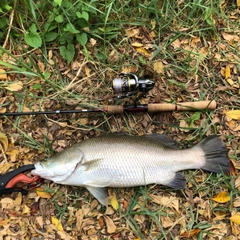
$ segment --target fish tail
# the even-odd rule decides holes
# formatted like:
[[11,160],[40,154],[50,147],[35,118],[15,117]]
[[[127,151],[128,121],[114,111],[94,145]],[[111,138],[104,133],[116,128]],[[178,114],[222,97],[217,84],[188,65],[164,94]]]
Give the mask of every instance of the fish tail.
[[201,147],[204,152],[206,161],[204,166],[201,169],[212,172],[217,173],[230,173],[232,165],[228,157],[228,151],[225,144],[224,143],[219,137],[215,135],[211,135],[206,138],[200,142],[197,146]]

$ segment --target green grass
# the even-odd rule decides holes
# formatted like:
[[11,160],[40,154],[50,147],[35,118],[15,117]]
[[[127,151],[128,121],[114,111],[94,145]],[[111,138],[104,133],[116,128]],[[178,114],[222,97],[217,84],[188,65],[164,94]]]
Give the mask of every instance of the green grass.
[[[15,145],[31,149],[35,157],[28,160],[33,162],[47,157],[83,139],[109,132],[125,132],[136,134],[164,133],[176,140],[184,147],[190,147],[209,134],[220,134],[230,150],[229,156],[232,160],[238,162],[240,147],[237,141],[238,133],[229,127],[224,114],[225,110],[240,109],[239,89],[229,85],[220,69],[230,66],[231,70],[230,77],[239,88],[240,58],[238,41],[224,39],[224,33],[234,36],[239,36],[239,15],[235,1],[206,1],[202,0],[184,1],[164,0],[142,1],[115,1],[111,0],[101,1],[74,1],[70,0],[37,2],[12,0],[0,2],[0,69],[6,70],[9,83],[16,80],[23,82],[23,88],[17,92],[1,89],[1,99],[7,98],[0,106],[6,107],[8,111],[20,111],[26,107],[32,110],[42,110],[73,109],[81,107],[100,107],[107,104],[132,104],[132,99],[117,100],[111,88],[112,80],[124,69],[137,69],[135,73],[140,76],[151,71],[151,75],[156,82],[156,86],[144,103],[149,102],[175,102],[213,99],[218,102],[218,108],[213,111],[151,114],[147,115],[140,113],[117,116],[101,114],[83,114],[6,118],[2,119],[2,131],[6,131],[9,136],[18,133]],[[214,211],[226,211],[226,219],[219,221],[230,226],[229,219],[233,210],[240,211],[232,206],[234,199],[239,196],[238,189],[234,189],[234,177],[186,170],[184,173],[188,181],[188,190],[176,191],[161,186],[136,188],[133,194],[125,195],[121,189],[116,191],[117,199],[130,198],[127,210],[121,207],[111,215],[119,229],[123,229],[121,237],[148,239],[173,239],[185,230],[190,231],[197,228],[201,229],[197,239],[206,239],[205,233],[215,237],[216,231],[209,229],[214,223]],[[57,193],[48,202],[55,215],[64,221],[68,218],[67,206],[77,208],[90,206],[93,198],[82,189],[77,192],[69,187]],[[165,197],[178,197],[180,205],[179,213],[166,206],[159,205],[151,201],[149,193]],[[216,204],[210,199],[220,191],[227,191],[231,197],[230,203]],[[131,44],[135,42],[141,43],[152,56],[147,57],[138,52]],[[164,64],[164,74],[158,74],[152,66],[159,60]],[[125,29],[139,29],[139,36],[127,38]],[[98,218],[94,217],[98,230],[98,236],[109,238],[104,226],[102,230],[98,225]],[[162,220],[168,217],[173,221],[173,227],[163,227]],[[205,208],[204,201],[210,212],[210,219],[202,212]],[[105,208],[98,207],[93,209],[104,215]],[[189,192],[197,202],[190,205]],[[55,188],[57,184],[49,185],[50,190]],[[148,37],[153,31],[156,37]],[[179,126],[183,120],[187,125]],[[141,123],[147,119],[146,126]],[[57,203],[66,201],[66,205]],[[86,228],[82,234],[88,234]],[[114,51],[114,57],[109,56]]]

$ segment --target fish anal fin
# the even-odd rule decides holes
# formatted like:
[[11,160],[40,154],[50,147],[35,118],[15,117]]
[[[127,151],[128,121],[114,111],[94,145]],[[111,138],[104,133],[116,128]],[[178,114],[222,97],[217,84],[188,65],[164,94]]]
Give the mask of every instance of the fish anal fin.
[[89,186],[86,186],[86,187],[91,194],[103,205],[106,206],[109,204],[108,198],[108,194],[106,189],[105,188],[101,188]]
[[98,181],[90,180],[88,180],[84,181],[84,185],[86,186],[100,188],[104,188],[110,186],[112,182],[112,180],[106,179],[102,179]]
[[164,185],[166,185],[175,189],[177,189],[184,188],[186,184],[186,180],[184,176],[181,174],[183,173],[177,172],[174,177],[169,183],[165,183]]

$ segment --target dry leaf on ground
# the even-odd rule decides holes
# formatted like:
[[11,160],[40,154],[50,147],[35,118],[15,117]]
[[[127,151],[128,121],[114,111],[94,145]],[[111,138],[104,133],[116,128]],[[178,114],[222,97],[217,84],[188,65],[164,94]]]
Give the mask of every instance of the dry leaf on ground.
[[240,110],[233,110],[225,112],[226,116],[227,116],[235,120],[240,120]]
[[51,198],[51,194],[44,189],[44,187],[38,187],[37,189],[36,187],[36,192],[41,198],[50,199]]
[[190,230],[192,231],[186,231],[182,233],[181,232],[181,237],[188,238],[189,239],[198,234],[201,230],[202,229],[197,228],[195,229]]
[[154,71],[155,71],[160,74],[164,74],[164,68],[163,63],[159,61],[160,62],[155,62],[153,65]]
[[111,199],[110,204],[111,202],[111,207],[112,205],[113,209],[118,210],[119,208],[119,204],[116,198],[116,196],[112,196]]
[[7,79],[7,75],[5,70],[4,69],[0,69],[0,79],[2,80],[6,80]]
[[229,193],[225,192],[221,192],[219,193],[212,198],[211,199],[216,202],[221,203],[225,203],[230,201],[230,197]]
[[56,228],[58,231],[63,231],[63,228],[61,222],[59,221],[60,220],[54,217],[51,218],[52,223]]
[[230,221],[239,225],[240,225],[240,214],[236,214],[234,215],[228,219],[230,220]]
[[110,217],[106,216],[104,216],[104,219],[107,227],[107,231],[110,235],[111,234],[115,232],[117,228],[113,221]]
[[8,147],[8,140],[7,136],[3,133],[0,132],[0,143],[2,143],[4,151],[6,151]]

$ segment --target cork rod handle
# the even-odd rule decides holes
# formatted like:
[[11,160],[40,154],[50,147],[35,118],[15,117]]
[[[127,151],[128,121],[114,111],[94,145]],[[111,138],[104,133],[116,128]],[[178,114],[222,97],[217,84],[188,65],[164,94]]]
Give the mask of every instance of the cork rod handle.
[[187,102],[172,104],[168,103],[154,104],[148,104],[148,112],[153,112],[172,111],[188,111],[207,110],[212,110],[216,109],[217,105],[216,101],[214,100],[212,101],[207,101],[191,102]]
[[[212,110],[216,109],[217,105],[216,100],[211,100],[213,101],[209,101],[189,102],[185,102],[173,104],[172,103],[168,103],[150,104],[146,105],[145,111],[154,113],[155,112],[174,111],[189,111],[208,110]],[[119,114],[124,113],[124,106],[118,105],[119,106],[109,105],[104,108],[106,113],[115,114]],[[129,107],[128,109],[127,107],[127,112],[141,111],[141,108],[137,107]]]

